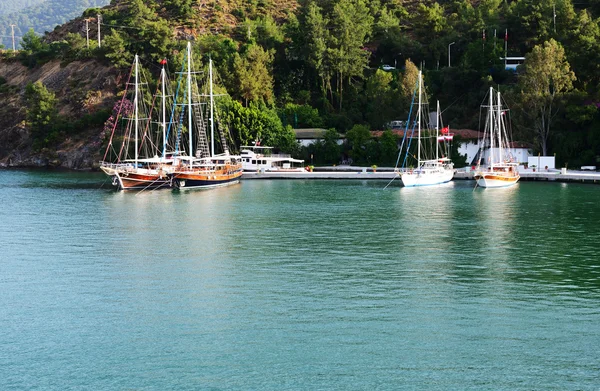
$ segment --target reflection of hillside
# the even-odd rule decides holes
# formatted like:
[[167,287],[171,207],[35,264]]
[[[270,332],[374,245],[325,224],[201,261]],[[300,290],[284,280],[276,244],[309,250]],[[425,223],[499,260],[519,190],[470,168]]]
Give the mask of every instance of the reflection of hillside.
[[523,188],[520,193],[518,206],[519,210],[518,219],[515,223],[518,234],[513,237],[514,250],[513,263],[518,273],[507,276],[523,283],[540,285],[552,290],[566,290],[572,292],[586,290],[600,291],[600,264],[597,257],[600,252],[600,232],[597,228],[600,220],[600,206],[595,200],[598,188],[582,186],[575,184],[563,184],[552,186],[542,186],[542,184],[529,184],[525,187],[521,184]]

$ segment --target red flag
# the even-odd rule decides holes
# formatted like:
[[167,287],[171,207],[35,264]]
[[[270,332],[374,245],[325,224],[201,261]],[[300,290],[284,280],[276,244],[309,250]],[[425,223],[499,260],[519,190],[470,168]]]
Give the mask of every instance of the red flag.
[[442,134],[447,134],[449,131],[449,126],[442,128],[441,131]]
[[505,34],[504,40],[507,41],[508,39],[508,34],[506,29]]

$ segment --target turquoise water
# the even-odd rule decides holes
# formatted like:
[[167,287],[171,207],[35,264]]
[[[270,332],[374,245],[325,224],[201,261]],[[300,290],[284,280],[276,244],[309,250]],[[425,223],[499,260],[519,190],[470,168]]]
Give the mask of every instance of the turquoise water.
[[473,189],[474,181],[458,181],[435,188],[384,188],[386,181],[247,181],[232,187],[207,191],[123,193],[100,187],[105,178],[98,174],[33,171],[0,171],[0,244],[0,389],[55,390],[198,390],[598,390],[600,386],[600,186],[547,183],[521,183],[511,189]]

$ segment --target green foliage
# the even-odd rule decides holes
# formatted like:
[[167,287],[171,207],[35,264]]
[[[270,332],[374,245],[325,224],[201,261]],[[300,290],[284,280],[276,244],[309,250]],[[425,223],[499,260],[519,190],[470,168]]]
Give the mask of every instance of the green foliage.
[[[81,13],[88,8],[104,6],[110,3],[110,0],[46,0],[42,1],[38,0],[2,0],[0,3],[0,35],[4,36],[1,40],[8,47],[12,47],[11,38],[11,30],[10,25],[15,24],[15,35],[18,37],[22,36],[31,28],[40,35],[47,31],[52,31],[55,27],[75,18],[81,16]],[[6,9],[6,13],[1,11]]]
[[395,166],[398,154],[398,137],[390,130],[385,130],[379,140],[378,139],[380,155],[378,160],[380,164],[391,167]]
[[369,128],[364,125],[354,125],[345,135],[351,149],[349,153],[355,164],[361,164],[370,163],[372,158],[371,153],[373,150],[373,144],[375,143],[372,138]]
[[167,9],[179,19],[186,20],[194,16],[193,0],[165,0],[164,4]]
[[285,125],[290,125],[294,128],[321,128],[323,125],[323,119],[319,116],[318,110],[308,105],[300,105],[291,103],[287,103],[284,108],[279,111],[279,115]]
[[[389,120],[407,118],[419,67],[423,71],[431,101],[439,99],[445,111],[444,118],[454,126],[478,129],[479,106],[488,86],[500,84],[515,112],[514,121],[519,141],[538,142],[540,151],[555,152],[566,161],[568,155],[597,156],[595,140],[600,128],[591,102],[600,101],[600,1],[574,4],[573,0],[518,0],[507,2],[502,0],[419,2],[368,0],[300,0],[295,15],[281,12],[290,3],[271,0],[209,2],[202,6],[193,0],[120,0],[106,8],[82,9],[106,5],[109,0],[48,0],[35,9],[47,11],[48,18],[33,15],[29,10],[20,14],[31,16],[6,20],[5,27],[15,20],[17,36],[22,36],[23,50],[17,57],[31,68],[54,58],[64,62],[101,56],[119,68],[128,68],[136,52],[149,63],[168,57],[172,72],[177,70],[184,46],[183,34],[198,31],[193,48],[199,70],[209,57],[214,61],[216,81],[247,107],[239,111],[241,134],[234,137],[251,142],[258,134],[269,144],[278,143],[294,150],[295,144],[287,127],[333,127],[338,133],[350,129],[350,154],[356,162],[389,165],[393,152],[393,140],[387,132],[377,140],[355,138],[362,132],[352,127],[363,123],[366,130],[381,130]],[[80,18],[68,29],[59,29],[52,35],[40,37],[40,25],[55,27],[49,22],[58,12],[78,17],[83,10],[83,16],[93,18],[100,12],[104,20],[102,49],[95,48],[95,39],[90,40],[91,49],[87,48]],[[311,151],[321,163],[335,164],[339,160],[339,148],[331,143],[333,138],[321,140]],[[504,71],[504,30],[508,30],[507,51],[509,56],[528,55],[525,64],[516,74]],[[37,0],[7,1],[0,3],[0,23],[6,12],[19,9]],[[391,72],[376,70],[383,64],[398,64],[398,69]],[[451,42],[452,68],[446,66],[449,46]],[[10,36],[10,28],[0,27],[1,35]],[[25,27],[34,26],[34,31],[24,34]],[[553,5],[556,9],[556,25],[553,18]],[[326,153],[327,141],[333,152]],[[95,24],[91,22],[91,33],[95,33]],[[5,37],[3,46],[11,47]],[[62,125],[66,130],[73,121]],[[575,99],[572,89],[579,89]]]
[[40,82],[30,83],[26,86],[25,93],[25,101],[27,110],[26,119],[32,135],[34,148],[37,149],[50,145],[55,141],[55,136],[52,131],[54,123],[57,117],[57,101],[54,93],[50,91]]
[[259,102],[272,103],[273,99],[273,81],[270,69],[272,58],[272,54],[264,50],[261,46],[253,44],[249,46],[241,56],[239,55],[234,58],[234,67],[238,80],[238,90],[241,96],[245,101],[247,106],[249,102]]
[[578,78],[583,89],[595,95],[600,85],[600,23],[598,19],[594,20],[591,14],[586,10],[582,10],[577,16],[577,21],[574,28],[569,33],[569,37],[565,46],[565,50],[570,63],[577,72]]
[[552,120],[560,109],[557,103],[559,97],[573,88],[573,83],[576,79],[565,56],[565,52],[561,44],[552,39],[535,47],[526,57],[522,76],[519,81],[522,89],[521,96],[527,108],[526,110],[533,122],[533,128],[538,140],[542,153],[546,156],[548,139],[552,126]]
[[340,163],[341,159],[342,147],[337,143],[340,138],[340,134],[334,129],[328,129],[323,138],[318,140],[314,143],[308,145],[301,148],[301,154],[306,163],[312,165],[312,164],[323,165],[336,165]]
[[292,153],[296,152],[297,146],[295,139],[295,135],[290,126],[283,126],[275,110],[269,109],[255,105],[246,108],[236,101],[229,101],[223,111],[225,112],[224,119],[229,125],[233,132],[234,138],[237,145],[251,145],[252,141],[260,140],[261,144],[275,147],[287,152]]
[[104,37],[103,44],[103,49],[107,58],[116,66],[122,68],[129,66],[131,64],[133,56],[129,51],[125,40],[121,33],[113,29],[109,34]]
[[0,4],[0,15],[2,15],[20,11],[36,5],[41,3],[45,0],[3,0]]
[[450,157],[453,164],[454,164],[454,168],[461,168],[466,167],[468,163],[466,160],[468,155],[464,154],[460,154],[458,150],[463,141],[459,135],[455,135],[453,140],[451,144]]
[[366,119],[373,129],[383,129],[384,125],[389,119],[393,117],[394,109],[394,97],[398,95],[397,91],[392,86],[393,78],[392,74],[381,70],[378,70],[367,79],[364,93],[366,113]]

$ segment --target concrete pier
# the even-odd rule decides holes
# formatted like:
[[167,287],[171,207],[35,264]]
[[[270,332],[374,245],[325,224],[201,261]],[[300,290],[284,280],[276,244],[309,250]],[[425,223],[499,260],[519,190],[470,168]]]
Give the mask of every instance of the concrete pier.
[[[301,172],[283,171],[261,172],[245,172],[242,176],[242,180],[269,179],[323,179],[332,180],[336,179],[343,180],[391,180],[398,176],[393,168],[378,168],[374,171],[370,168],[350,166],[315,167],[314,172]],[[564,182],[587,183],[596,183],[600,184],[600,172],[596,172],[572,170],[544,170],[535,172],[531,169],[519,170],[521,177],[520,181],[541,181]],[[458,169],[454,176],[453,180],[473,180],[474,171],[463,169]]]

